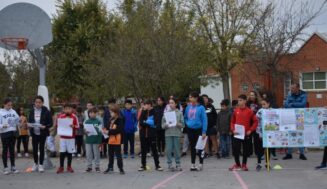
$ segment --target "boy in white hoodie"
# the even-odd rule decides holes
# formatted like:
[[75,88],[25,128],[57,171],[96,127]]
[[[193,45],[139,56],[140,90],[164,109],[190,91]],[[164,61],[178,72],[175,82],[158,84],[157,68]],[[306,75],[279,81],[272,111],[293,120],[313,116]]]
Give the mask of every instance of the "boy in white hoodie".
[[[2,152],[2,157],[4,168],[4,174],[7,175],[11,173],[19,173],[19,172],[15,167],[15,142],[16,138],[15,133],[17,129],[17,125],[19,124],[19,117],[15,110],[12,109],[12,102],[9,98],[4,101],[4,109],[0,109],[0,128],[1,140],[3,145]],[[11,169],[9,170],[7,162],[7,156],[9,150],[10,155]]]

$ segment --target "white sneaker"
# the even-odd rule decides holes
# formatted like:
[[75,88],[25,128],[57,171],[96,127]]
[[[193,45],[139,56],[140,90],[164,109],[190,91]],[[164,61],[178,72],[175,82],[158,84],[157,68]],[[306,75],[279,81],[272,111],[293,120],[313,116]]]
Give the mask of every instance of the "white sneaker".
[[199,164],[197,167],[198,172],[199,171],[202,171],[203,169],[203,164]]
[[11,171],[13,174],[18,174],[19,173],[19,169],[18,171],[14,166],[13,168],[12,166]]
[[190,171],[197,171],[197,169],[195,165],[196,164],[192,164],[192,167],[191,165]]
[[32,168],[32,172],[34,172],[38,171],[38,165],[36,164],[34,164]]
[[11,173],[9,169],[10,168],[5,168],[3,171],[4,176],[5,175],[9,175]]
[[20,158],[22,157],[22,154],[21,153],[17,153],[17,157]]
[[77,157],[80,158],[83,156],[81,154],[77,154]]
[[77,156],[73,153],[72,156],[73,157]]
[[29,158],[29,154],[27,153],[26,152],[24,156],[27,158]]
[[39,165],[38,167],[38,171],[41,173],[45,172],[44,171],[43,165]]

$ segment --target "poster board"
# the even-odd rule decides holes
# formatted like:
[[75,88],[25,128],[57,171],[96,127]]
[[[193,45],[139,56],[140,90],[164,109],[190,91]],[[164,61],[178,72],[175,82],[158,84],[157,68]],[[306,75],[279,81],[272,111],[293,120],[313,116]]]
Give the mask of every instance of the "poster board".
[[327,109],[323,108],[301,108],[297,109],[271,109],[263,110],[262,115],[262,123],[263,147],[275,148],[296,147],[318,147],[327,146]]

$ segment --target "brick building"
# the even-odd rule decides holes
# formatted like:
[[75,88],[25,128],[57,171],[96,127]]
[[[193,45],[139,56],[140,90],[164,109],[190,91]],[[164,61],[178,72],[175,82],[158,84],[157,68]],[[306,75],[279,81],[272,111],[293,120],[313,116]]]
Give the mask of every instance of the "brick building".
[[274,85],[272,85],[272,81],[271,74],[269,73],[260,72],[255,64],[251,63],[246,63],[239,65],[232,70],[231,74],[231,91],[233,99],[236,99],[239,94],[243,93],[247,94],[254,89],[262,89],[264,88],[273,91],[276,97],[277,105],[282,106],[285,97],[289,91],[290,82],[298,82],[303,90],[308,93],[308,101],[311,107],[316,107],[327,106],[327,34],[318,33],[314,33],[302,46],[297,52],[285,55],[280,58],[279,69],[280,74],[278,76],[274,81]]

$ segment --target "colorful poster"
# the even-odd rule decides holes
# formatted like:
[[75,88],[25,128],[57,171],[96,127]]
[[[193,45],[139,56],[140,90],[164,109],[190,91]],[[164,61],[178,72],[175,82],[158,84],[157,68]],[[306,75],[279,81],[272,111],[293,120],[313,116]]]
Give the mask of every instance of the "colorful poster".
[[301,108],[297,109],[272,109],[263,111],[262,115],[261,124],[263,127],[262,132],[263,142],[263,146],[266,147],[278,148],[283,147],[312,147],[327,146],[327,109],[321,108]]

